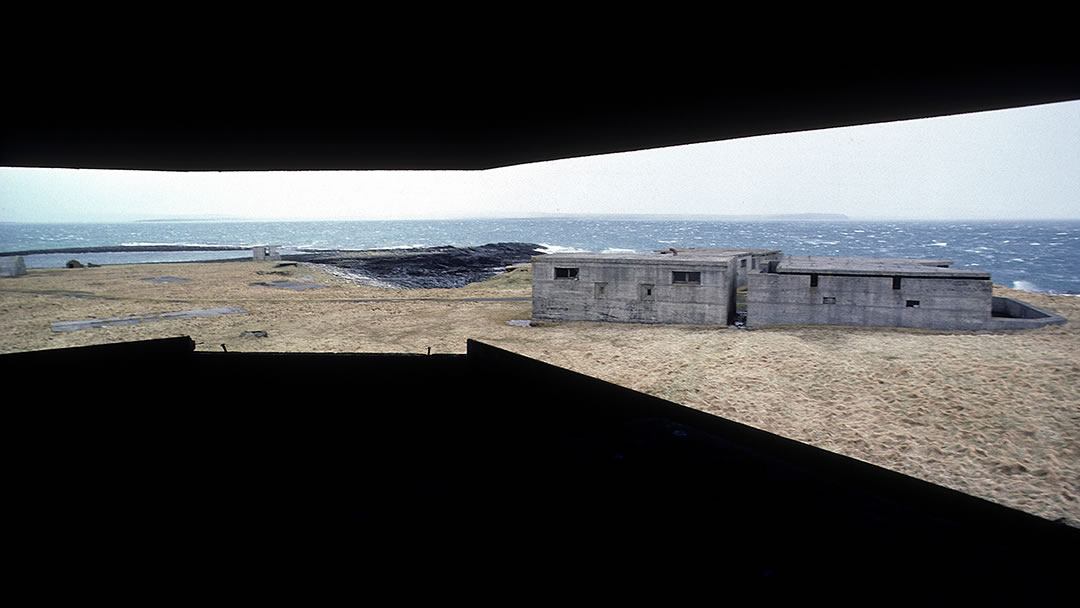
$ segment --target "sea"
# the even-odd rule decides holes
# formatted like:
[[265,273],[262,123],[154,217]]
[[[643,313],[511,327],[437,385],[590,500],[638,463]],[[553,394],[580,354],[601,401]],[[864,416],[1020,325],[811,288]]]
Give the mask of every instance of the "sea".
[[[448,246],[473,246],[499,242],[538,243],[544,252],[584,252],[607,253],[646,252],[673,247],[724,247],[779,249],[790,255],[953,259],[953,267],[989,271],[994,283],[1030,292],[1080,295],[1080,220],[1038,221],[725,220],[592,218],[587,216],[489,219],[342,221],[147,221],[124,223],[93,223],[49,224],[0,222],[0,256],[20,252],[28,268],[63,267],[68,260],[100,264],[194,261],[250,258],[252,246],[274,244],[285,254],[324,249],[353,250]],[[205,251],[199,247],[233,247],[237,250]],[[141,251],[151,246],[169,246],[170,251]],[[94,248],[92,253],[72,253],[64,250]]]

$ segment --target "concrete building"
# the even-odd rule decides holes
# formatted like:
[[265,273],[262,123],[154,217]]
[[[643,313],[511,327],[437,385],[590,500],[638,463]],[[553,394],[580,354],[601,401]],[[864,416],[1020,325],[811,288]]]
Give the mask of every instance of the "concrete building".
[[533,257],[533,319],[540,321],[601,321],[730,325],[735,322],[737,289],[746,284],[746,326],[755,327],[782,325],[838,325],[903,327],[942,330],[984,330],[1023,329],[1066,322],[1064,318],[1016,300],[994,296],[989,272],[951,268],[952,260],[934,259],[854,258],[785,256],[776,250],[674,248],[647,254],[555,254]]
[[729,324],[734,320],[736,288],[745,281],[752,270],[768,266],[768,262],[779,258],[781,252],[774,250],[717,249],[672,249],[645,254],[552,254],[533,257],[533,318],[537,320],[582,321],[608,321],[654,323]]
[[749,276],[747,307],[747,326],[814,324],[907,327],[937,329],[982,329],[991,314],[992,288],[989,272],[951,269],[947,260],[905,260],[864,258],[804,257],[787,256],[772,268]]
[[279,245],[260,245],[252,248],[254,261],[273,261],[282,259],[278,251]]
[[1020,329],[1065,322],[1064,318],[1013,299],[994,297],[989,272],[974,270],[952,269],[950,260],[927,260],[785,256],[780,262],[748,277],[747,325],[751,327],[809,324],[900,327],[952,330]]

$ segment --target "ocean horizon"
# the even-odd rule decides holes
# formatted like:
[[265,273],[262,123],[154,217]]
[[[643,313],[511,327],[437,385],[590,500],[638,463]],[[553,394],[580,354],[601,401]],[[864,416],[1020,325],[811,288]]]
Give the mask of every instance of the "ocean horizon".
[[674,247],[728,247],[778,249],[789,255],[952,259],[954,268],[989,271],[994,283],[1026,291],[1080,296],[1080,220],[992,220],[966,221],[819,219],[705,219],[660,217],[626,218],[571,216],[497,219],[282,221],[248,220],[164,220],[105,223],[0,223],[0,255],[22,254],[28,268],[62,268],[69,259],[100,265],[160,262],[183,262],[250,258],[252,246],[274,244],[285,254],[322,250],[394,249],[443,246],[468,247],[500,242],[536,243],[545,252],[582,252],[605,253],[645,252]]

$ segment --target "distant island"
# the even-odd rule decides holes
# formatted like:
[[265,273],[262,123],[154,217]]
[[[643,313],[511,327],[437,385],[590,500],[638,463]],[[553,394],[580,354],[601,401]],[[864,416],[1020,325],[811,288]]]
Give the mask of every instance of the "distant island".
[[540,214],[536,217],[543,219],[557,219],[561,218],[574,219],[636,220],[675,221],[845,221],[851,219],[844,214],[830,213],[797,213],[795,214]]

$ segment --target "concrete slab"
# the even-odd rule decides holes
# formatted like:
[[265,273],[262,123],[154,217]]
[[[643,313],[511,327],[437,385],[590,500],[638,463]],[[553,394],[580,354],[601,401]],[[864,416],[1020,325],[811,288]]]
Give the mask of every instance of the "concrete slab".
[[248,313],[244,309],[236,307],[223,307],[219,308],[160,313],[154,313],[104,319],[95,319],[57,322],[51,323],[51,329],[55,332],[64,332],[103,327],[133,325],[149,322],[164,320],[197,318],[218,316],[228,314],[237,314]]
[[320,288],[324,288],[326,286],[320,284],[281,280],[280,281],[262,282],[251,283],[250,286],[262,286],[286,289],[297,290]]
[[191,281],[188,279],[178,277],[167,276],[163,277],[150,277],[142,278],[141,280],[157,283],[186,282]]

